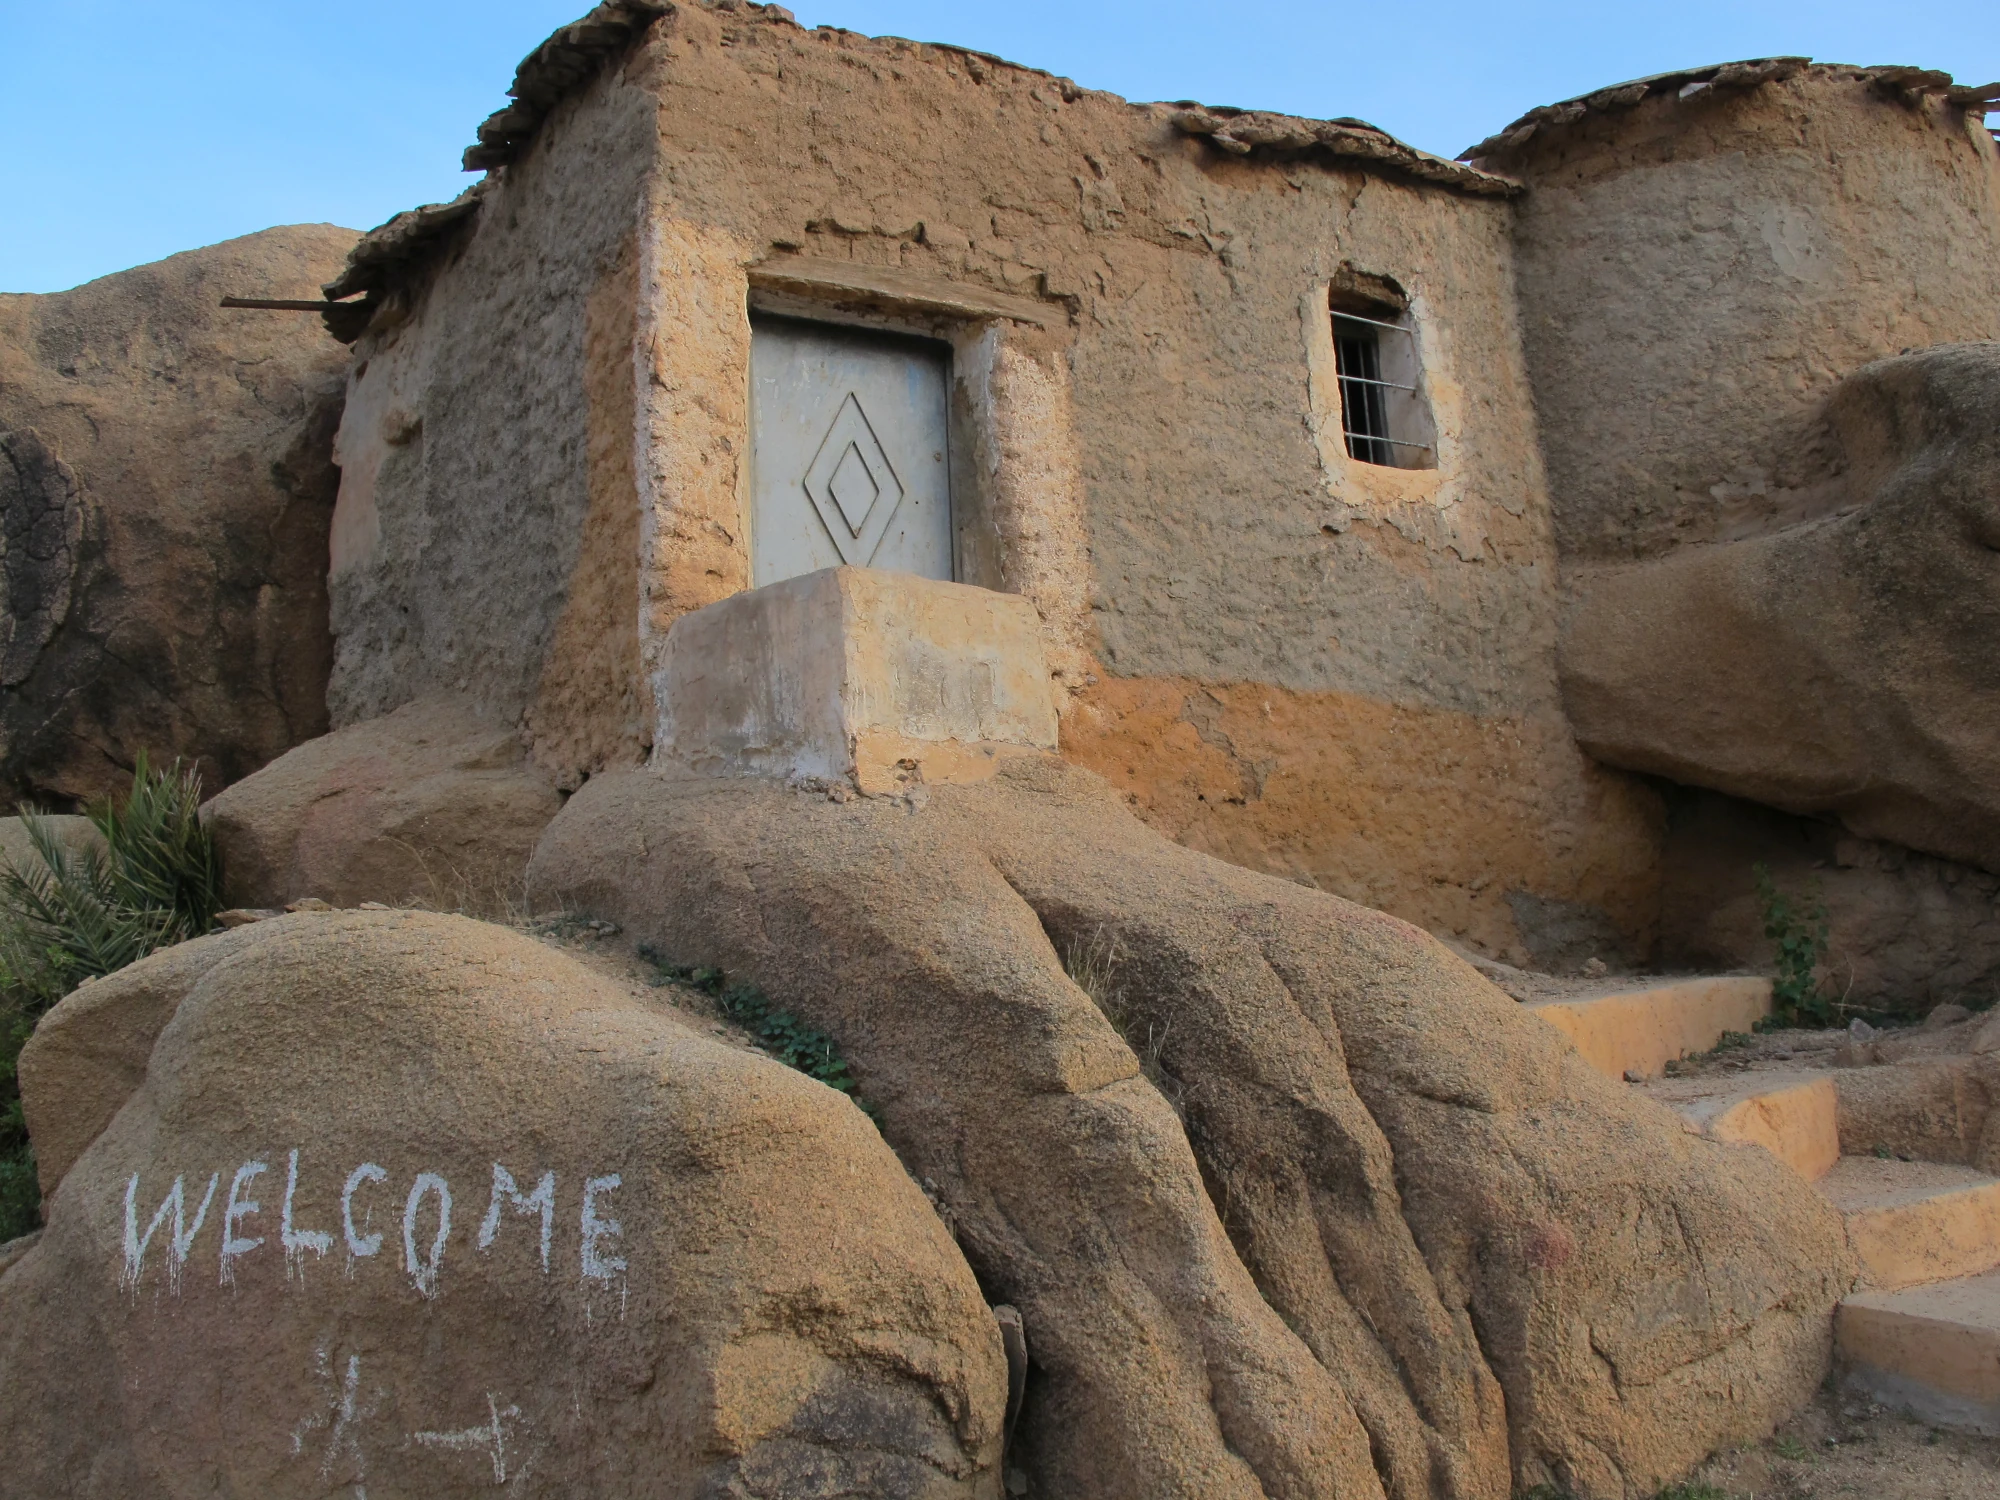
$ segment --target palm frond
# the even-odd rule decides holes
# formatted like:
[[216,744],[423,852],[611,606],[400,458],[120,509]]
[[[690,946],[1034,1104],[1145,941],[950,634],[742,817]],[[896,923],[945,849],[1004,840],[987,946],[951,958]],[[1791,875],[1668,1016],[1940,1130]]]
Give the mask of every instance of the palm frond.
[[107,801],[89,813],[102,845],[72,845],[64,840],[55,822],[29,807],[19,810],[34,856],[17,865],[0,859],[0,1240],[25,1231],[38,1219],[31,1153],[22,1121],[14,1061],[38,1017],[84,980],[117,971],[154,950],[209,931],[221,902],[221,873],[214,843],[199,819],[199,774],[178,762],[157,772],[140,756],[129,796],[119,805]]

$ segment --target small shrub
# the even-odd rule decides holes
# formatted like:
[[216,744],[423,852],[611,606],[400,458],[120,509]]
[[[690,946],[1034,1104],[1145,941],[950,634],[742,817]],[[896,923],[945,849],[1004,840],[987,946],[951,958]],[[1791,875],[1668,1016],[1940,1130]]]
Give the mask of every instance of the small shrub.
[[1772,1449],[1779,1457],[1796,1462],[1810,1461],[1811,1452],[1800,1439],[1790,1434],[1782,1434],[1772,1440]]
[[1665,1487],[1657,1493],[1656,1500],[1729,1500],[1727,1491],[1718,1486],[1707,1482],[1689,1480]]
[[1829,951],[1828,911],[1815,892],[1799,899],[1779,889],[1765,864],[1754,866],[1757,893],[1762,904],[1765,936],[1774,942],[1776,975],[1773,981],[1773,1021],[1783,1025],[1808,1021],[1823,1026],[1833,1022],[1835,1007],[1821,993],[1817,970]]
[[636,951],[659,971],[661,982],[681,985],[712,998],[724,1015],[748,1031],[773,1058],[852,1098],[872,1119],[874,1110],[860,1094],[857,1083],[832,1039],[776,1006],[757,986],[744,982],[731,983],[720,968],[678,965],[663,957],[651,945],[641,943]]
[[153,951],[207,931],[221,902],[220,868],[212,840],[198,818],[201,795],[199,775],[178,763],[156,772],[140,757],[131,792],[121,807],[107,802],[89,813],[106,847],[75,850],[62,843],[53,824],[28,808],[21,809],[24,828],[38,858],[22,869],[0,860],[0,1242],[27,1233],[39,1223],[39,1194],[17,1081],[18,1056],[40,1016],[83,981],[113,972]]

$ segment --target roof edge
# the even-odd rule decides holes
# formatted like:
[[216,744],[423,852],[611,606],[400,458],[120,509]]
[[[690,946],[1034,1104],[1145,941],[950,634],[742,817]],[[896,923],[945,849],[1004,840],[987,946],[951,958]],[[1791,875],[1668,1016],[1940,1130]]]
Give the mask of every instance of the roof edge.
[[1473,196],[1513,197],[1524,190],[1521,184],[1509,178],[1424,152],[1363,121],[1353,119],[1317,120],[1274,113],[1198,106],[1181,107],[1170,119],[1175,129],[1186,135],[1204,138],[1223,152],[1246,158],[1260,152],[1272,158],[1320,153],[1336,158],[1361,161]]
[[385,223],[367,232],[351,249],[340,275],[321,289],[328,300],[338,300],[364,293],[386,293],[395,271],[403,265],[427,256],[478,211],[494,180],[489,178],[472,185],[449,203],[424,205],[398,213]]
[[463,153],[462,164],[465,171],[482,171],[510,163],[526,148],[550,111],[628,49],[657,20],[677,11],[671,0],[605,0],[580,19],[556,30],[519,64],[507,95],[516,102],[490,115],[476,130],[477,141]]
[[1460,154],[1458,161],[1468,163],[1506,156],[1548,131],[1564,129],[1591,115],[1613,113],[1634,107],[1647,98],[1671,94],[1681,101],[1711,98],[1793,78],[1807,72],[1846,75],[1872,84],[1878,92],[1910,107],[1936,95],[1952,106],[1973,111],[2000,106],[2000,84],[1958,86],[1948,72],[1901,65],[1857,66],[1815,63],[1807,56],[1780,56],[1736,61],[1664,73],[1602,88],[1529,111],[1504,128]]

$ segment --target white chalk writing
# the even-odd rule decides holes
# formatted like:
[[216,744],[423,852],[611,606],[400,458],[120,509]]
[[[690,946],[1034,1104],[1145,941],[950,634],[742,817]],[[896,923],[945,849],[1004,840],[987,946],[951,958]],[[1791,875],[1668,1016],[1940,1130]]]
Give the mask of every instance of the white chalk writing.
[[[406,1270],[420,1293],[427,1298],[436,1296],[438,1275],[450,1226],[451,1199],[448,1185],[444,1177],[425,1171],[417,1176],[409,1194],[403,1218],[403,1237]],[[419,1260],[415,1232],[419,1208],[427,1194],[435,1195],[438,1202],[438,1223],[428,1262]]]
[[450,1432],[419,1431],[412,1434],[412,1439],[420,1445],[454,1451],[485,1452],[490,1459],[495,1485],[501,1485],[507,1482],[507,1456],[504,1425],[508,1420],[518,1419],[521,1414],[518,1406],[499,1407],[496,1395],[488,1392],[489,1420],[487,1424]]
[[346,1181],[341,1198],[343,1226],[347,1248],[351,1257],[360,1258],[371,1257],[380,1251],[383,1237],[380,1233],[372,1233],[364,1237],[358,1233],[353,1217],[353,1196],[363,1181],[387,1181],[388,1173],[378,1165],[364,1162],[355,1168]]
[[[291,1445],[293,1455],[303,1455],[306,1436],[323,1426],[329,1430],[317,1472],[322,1484],[333,1481],[337,1471],[342,1475],[336,1482],[352,1485],[353,1500],[366,1500],[366,1459],[359,1439],[358,1424],[374,1415],[375,1402],[360,1403],[360,1356],[348,1355],[338,1393],[325,1398],[325,1409],[310,1414],[293,1429]],[[314,1352],[314,1371],[323,1386],[331,1386],[331,1368],[327,1349],[323,1345]]]
[[[342,1240],[346,1250],[345,1275],[353,1277],[357,1264],[379,1256],[392,1229],[372,1227],[373,1187],[390,1189],[391,1171],[373,1161],[363,1161],[346,1174],[338,1195],[340,1231],[308,1227],[332,1219],[329,1198],[314,1199],[315,1180],[329,1196],[335,1176],[316,1169],[309,1153],[289,1148],[276,1236],[256,1232],[263,1205],[254,1195],[256,1179],[272,1169],[263,1157],[244,1161],[233,1171],[220,1216],[219,1283],[237,1287],[243,1265],[268,1242],[283,1253],[285,1279],[305,1285],[308,1257],[321,1260]],[[182,1293],[182,1269],[218,1194],[222,1173],[212,1173],[190,1221],[185,1175],[178,1175],[142,1228],[142,1173],[131,1174],[123,1201],[121,1286],[137,1295],[152,1243],[168,1225],[166,1288],[176,1297]],[[401,1216],[401,1269],[420,1297],[437,1298],[453,1244],[465,1244],[466,1229],[453,1239],[454,1193],[444,1173],[421,1169],[410,1178]],[[555,1170],[543,1170],[527,1192],[506,1164],[494,1161],[488,1205],[471,1241],[483,1258],[526,1258],[526,1226],[519,1232],[516,1251],[498,1245],[504,1219],[527,1217],[537,1225],[536,1250],[542,1274],[550,1276],[562,1178]],[[581,1198],[571,1198],[578,1241],[577,1275],[585,1286],[617,1283],[624,1307],[625,1226],[610,1210],[623,1183],[622,1174],[580,1174]]]
[[626,1269],[626,1260],[602,1255],[598,1247],[603,1240],[622,1236],[622,1226],[617,1220],[601,1219],[596,1215],[596,1200],[599,1195],[618,1188],[621,1184],[620,1175],[612,1175],[587,1179],[584,1187],[581,1218],[581,1271],[584,1278],[608,1281],[614,1279],[615,1273]]
[[235,1234],[236,1225],[243,1220],[260,1212],[259,1202],[242,1198],[242,1190],[258,1175],[267,1170],[267,1164],[261,1161],[249,1161],[239,1167],[232,1181],[223,1221],[223,1236],[219,1260],[219,1279],[224,1284],[234,1285],[236,1259],[265,1243],[262,1236],[245,1237]]
[[288,1272],[303,1276],[303,1254],[310,1249],[316,1257],[324,1257],[332,1247],[332,1235],[326,1231],[301,1230],[295,1227],[294,1204],[298,1178],[300,1151],[295,1148],[290,1151],[286,1187],[282,1205],[280,1242],[285,1252]]
[[545,1274],[548,1270],[554,1216],[555,1174],[552,1170],[544,1173],[532,1194],[522,1195],[511,1173],[498,1161],[492,1165],[492,1191],[489,1206],[476,1242],[482,1252],[491,1248],[499,1227],[503,1197],[510,1199],[517,1214],[525,1214],[539,1210],[541,1220],[539,1246],[541,1265]]
[[219,1173],[212,1175],[191,1227],[184,1222],[185,1193],[183,1179],[177,1176],[169,1193],[155,1213],[143,1237],[137,1233],[136,1206],[140,1177],[136,1172],[129,1181],[125,1196],[124,1257],[122,1283],[128,1291],[136,1291],[142,1270],[145,1251],[171,1208],[174,1224],[169,1247],[169,1277],[172,1290],[179,1293],[182,1272],[195,1236],[199,1233],[219,1182]]

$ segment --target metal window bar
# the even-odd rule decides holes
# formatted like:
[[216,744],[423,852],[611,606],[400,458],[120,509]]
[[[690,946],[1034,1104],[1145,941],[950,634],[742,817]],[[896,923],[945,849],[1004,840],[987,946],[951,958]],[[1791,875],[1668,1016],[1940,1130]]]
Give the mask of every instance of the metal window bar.
[[1343,379],[1384,388],[1414,392],[1418,388],[1414,385],[1394,382],[1355,375],[1344,375]]
[[[1394,464],[1393,448],[1408,448],[1430,452],[1431,445],[1390,437],[1385,390],[1416,391],[1416,386],[1382,380],[1378,329],[1388,329],[1414,337],[1414,331],[1407,326],[1335,311],[1336,364],[1342,399],[1343,435],[1350,458],[1387,467]],[[1339,326],[1343,322],[1363,325],[1371,331],[1342,331]]]
[[1335,319],[1365,324],[1375,327],[1400,332],[1414,337],[1414,329],[1405,324],[1389,322],[1340,311],[1335,309],[1332,314]]
[[1350,459],[1384,466],[1393,463],[1393,446],[1388,440],[1388,420],[1380,364],[1379,336],[1372,331],[1352,332],[1336,329],[1336,364],[1341,393],[1344,437]]
[[[1431,451],[1431,445],[1405,440],[1377,437],[1370,441],[1386,443],[1396,446],[1410,447],[1426,452]],[[1350,437],[1357,435],[1349,433],[1344,435]]]

